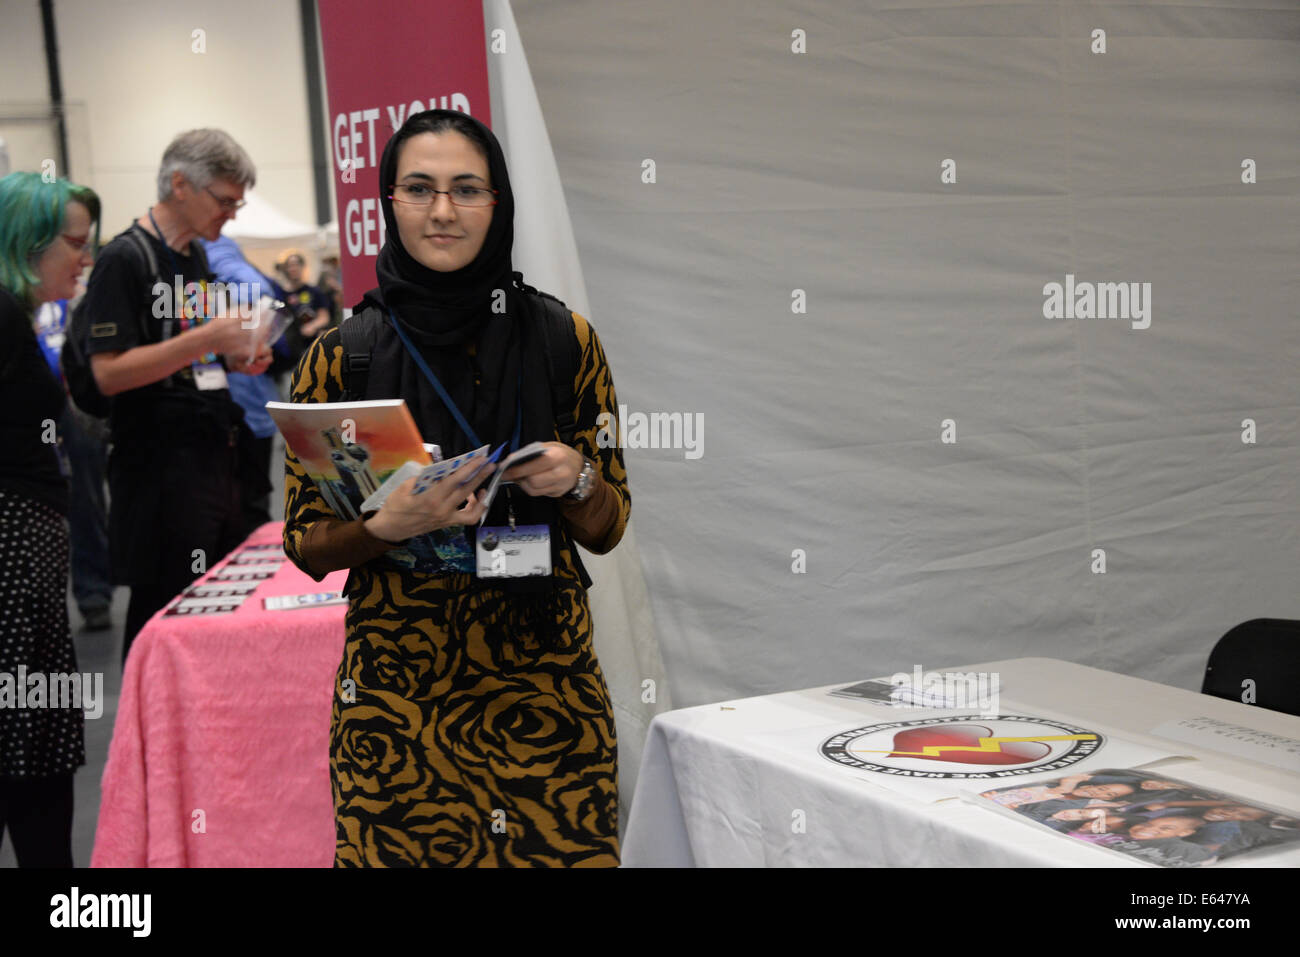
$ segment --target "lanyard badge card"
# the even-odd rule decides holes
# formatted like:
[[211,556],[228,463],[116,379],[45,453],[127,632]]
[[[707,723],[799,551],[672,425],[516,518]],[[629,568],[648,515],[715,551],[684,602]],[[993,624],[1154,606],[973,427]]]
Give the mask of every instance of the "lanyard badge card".
[[[551,575],[552,567],[550,528],[546,525],[517,525],[514,514],[511,483],[506,483],[508,526],[484,526],[486,509],[476,536],[476,557],[477,573],[480,578],[508,578]],[[533,443],[509,455],[501,464],[489,487],[485,506],[489,509],[501,481],[501,477],[511,467],[531,460],[545,451],[543,443]]]
[[550,575],[552,568],[549,525],[516,525],[512,522],[509,526],[487,526],[479,528],[476,538],[477,575],[481,578],[509,578]]

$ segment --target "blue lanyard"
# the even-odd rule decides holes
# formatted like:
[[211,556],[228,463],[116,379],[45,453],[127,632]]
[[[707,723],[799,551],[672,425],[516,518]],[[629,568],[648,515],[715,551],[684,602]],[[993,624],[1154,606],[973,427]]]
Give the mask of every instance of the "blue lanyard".
[[[475,448],[483,445],[475,432],[431,369],[403,331],[390,307],[388,314],[391,323],[403,344],[421,372],[432,385],[439,396],[456,420],[459,426]],[[516,423],[510,445],[510,452],[517,450],[520,438],[522,418],[522,369],[521,367],[517,397]],[[491,457],[495,460],[496,454]]]

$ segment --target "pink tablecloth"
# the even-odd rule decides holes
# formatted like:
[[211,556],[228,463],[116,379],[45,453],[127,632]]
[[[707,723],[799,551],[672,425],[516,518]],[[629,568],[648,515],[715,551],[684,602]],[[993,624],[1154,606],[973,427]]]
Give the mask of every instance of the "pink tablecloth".
[[[316,584],[286,559],[275,577],[264,580],[236,611],[224,614],[165,617],[160,611],[135,638],[128,658],[109,755],[102,781],[102,797],[91,866],[331,866],[335,844],[328,747],[331,695],[343,650],[345,604],[280,611],[263,610],[264,596],[341,590],[347,574],[341,570]],[[268,523],[253,534],[244,545],[280,541],[282,524]]]

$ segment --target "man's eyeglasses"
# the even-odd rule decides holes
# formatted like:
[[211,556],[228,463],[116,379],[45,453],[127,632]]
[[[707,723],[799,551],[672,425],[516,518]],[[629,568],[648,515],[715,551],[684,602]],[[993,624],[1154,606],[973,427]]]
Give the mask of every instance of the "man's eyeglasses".
[[454,205],[465,207],[485,207],[495,205],[500,191],[477,187],[462,185],[453,186],[450,190],[436,190],[421,183],[398,185],[391,187],[390,199],[409,205],[425,207],[432,205],[439,193],[447,195]]
[[247,201],[242,199],[238,200],[221,196],[212,191],[210,188],[205,186],[204,188],[219,204],[225,211],[232,212],[236,212],[247,205]]

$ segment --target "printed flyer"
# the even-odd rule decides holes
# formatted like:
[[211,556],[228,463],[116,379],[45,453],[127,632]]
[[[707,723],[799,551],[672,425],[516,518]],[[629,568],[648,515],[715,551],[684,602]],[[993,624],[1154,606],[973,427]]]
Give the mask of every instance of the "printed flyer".
[[1300,820],[1296,815],[1152,772],[1109,768],[1051,779],[1031,786],[1014,785],[984,791],[970,800],[1079,841],[1153,865],[1168,867],[1205,867],[1240,854],[1300,841]]

